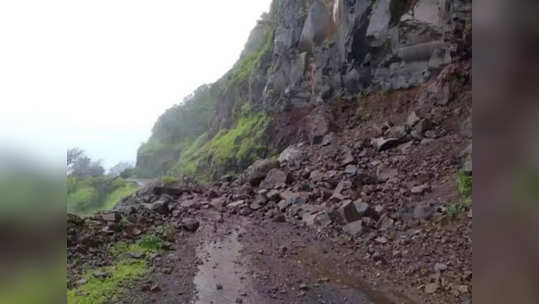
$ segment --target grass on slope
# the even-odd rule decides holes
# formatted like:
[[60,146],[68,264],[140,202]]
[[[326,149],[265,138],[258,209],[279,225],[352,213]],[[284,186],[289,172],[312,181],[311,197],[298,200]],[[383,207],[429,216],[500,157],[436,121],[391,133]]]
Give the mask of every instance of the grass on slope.
[[465,201],[471,201],[472,199],[472,175],[464,172],[465,171],[459,171],[457,174],[457,185],[459,193],[462,195]]
[[113,178],[105,176],[99,176],[101,177],[77,178],[68,177],[67,182],[67,212],[81,216],[85,216],[93,214],[98,211],[106,210],[110,210],[123,198],[132,194],[137,190],[136,186],[120,178]]
[[265,40],[263,45],[254,53],[246,57],[239,60],[235,65],[225,76],[225,86],[229,87],[240,83],[247,80],[254,70],[257,64],[265,54],[271,50],[273,46],[273,32],[269,29],[265,34]]
[[116,204],[122,199],[134,193],[138,189],[135,185],[128,183],[127,184],[115,190],[111,193],[107,195],[105,202],[101,210],[109,210],[113,209]]
[[[154,234],[148,234],[141,237],[136,243],[130,244],[123,242],[117,242],[109,248],[109,253],[116,258],[116,263],[111,266],[104,267],[97,269],[88,270],[83,277],[87,281],[77,288],[67,291],[67,304],[92,304],[117,303],[125,293],[128,288],[132,286],[141,278],[150,271],[150,265],[145,259],[133,259],[128,255],[135,253],[145,254],[146,257],[151,254],[159,252],[163,247],[164,241],[158,236]],[[105,278],[95,278],[93,274],[97,271],[101,271],[110,275]]]
[[143,260],[126,259],[113,266],[105,267],[98,270],[110,274],[109,277],[102,279],[93,277],[94,271],[90,271],[85,274],[84,278],[87,282],[75,290],[67,290],[67,304],[91,304],[116,303],[118,299],[129,285],[137,279],[149,272],[149,266],[147,262]]
[[264,113],[252,113],[240,117],[233,128],[222,130],[210,140],[208,141],[205,134],[196,139],[182,154],[175,168],[176,174],[181,175],[196,175],[203,181],[207,181],[213,177],[215,168],[225,168],[232,171],[247,166],[257,159],[265,157],[268,152],[268,147],[263,144],[263,136],[269,122],[269,118]]

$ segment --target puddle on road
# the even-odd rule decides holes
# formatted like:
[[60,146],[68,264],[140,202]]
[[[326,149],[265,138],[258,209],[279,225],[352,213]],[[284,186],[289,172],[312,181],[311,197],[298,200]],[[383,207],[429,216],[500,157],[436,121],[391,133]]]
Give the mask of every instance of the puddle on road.
[[415,302],[404,295],[400,293],[392,292],[388,290],[380,290],[374,289],[365,281],[357,275],[352,274],[346,271],[342,271],[337,267],[322,254],[319,249],[314,246],[309,246],[299,253],[298,257],[304,265],[308,265],[309,268],[320,277],[324,277],[330,279],[331,284],[354,290],[365,296],[374,303],[379,304],[415,304]]
[[[222,240],[211,242],[206,242],[197,248],[197,255],[203,264],[199,265],[199,270],[194,279],[194,283],[198,294],[193,303],[199,304],[220,303],[236,303],[236,298],[241,298],[244,303],[260,303],[254,289],[250,287],[248,274],[241,255],[242,244],[238,241],[238,234],[243,232],[234,230],[232,233],[226,236]],[[222,290],[217,288],[218,285],[222,286]]]

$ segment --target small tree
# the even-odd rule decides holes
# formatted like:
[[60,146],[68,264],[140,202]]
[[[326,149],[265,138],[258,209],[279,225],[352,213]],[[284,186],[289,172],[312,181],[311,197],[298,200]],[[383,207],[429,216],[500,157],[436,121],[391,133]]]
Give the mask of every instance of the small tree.
[[72,148],[67,150],[67,166],[68,168],[73,165],[74,162],[84,155],[84,151],[79,148]]
[[67,175],[80,178],[82,177],[95,176],[99,176],[104,175],[105,171],[101,163],[101,160],[93,161],[87,156],[86,156],[84,151],[78,148],[72,148],[67,151]]
[[135,168],[134,167],[134,165],[132,163],[128,162],[120,162],[117,164],[109,169],[109,174],[115,176],[119,176],[124,177],[120,175],[122,175],[124,171]]

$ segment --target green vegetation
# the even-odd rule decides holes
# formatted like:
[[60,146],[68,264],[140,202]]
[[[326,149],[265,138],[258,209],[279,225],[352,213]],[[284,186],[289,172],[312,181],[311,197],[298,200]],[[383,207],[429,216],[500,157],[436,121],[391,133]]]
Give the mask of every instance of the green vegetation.
[[164,248],[164,243],[162,239],[158,236],[154,234],[146,234],[141,237],[141,238],[137,243],[142,249],[157,251]]
[[93,277],[94,271],[90,271],[85,274],[84,279],[88,281],[77,289],[67,291],[67,303],[72,304],[90,304],[113,303],[117,302],[117,297],[121,296],[124,288],[130,283],[139,278],[143,275],[149,272],[149,267],[147,262],[143,260],[125,259],[113,266],[105,267],[99,270],[111,275],[103,279]]
[[123,198],[132,194],[137,190],[136,186],[121,178],[106,176],[99,176],[95,177],[78,178],[74,177],[67,177],[67,212],[83,216],[92,214],[101,210],[110,210]]
[[269,151],[263,140],[266,129],[270,119],[262,113],[252,113],[245,116],[241,117],[233,128],[227,130],[223,129],[212,139],[204,143],[205,137],[201,137],[194,141],[188,149],[186,149],[175,167],[177,174],[182,175],[196,175],[204,181],[214,177],[217,169],[215,168],[224,168],[230,171],[235,171],[248,165],[257,159],[266,157]]
[[103,210],[109,210],[113,209],[116,204],[122,199],[134,193],[137,189],[137,187],[129,183],[125,183],[125,185],[120,186],[117,188],[111,193],[107,195],[105,202],[103,206]]
[[456,178],[457,188],[459,193],[461,197],[457,202],[450,204],[447,208],[446,213],[450,220],[454,220],[461,214],[465,212],[470,209],[472,202],[472,175],[467,173],[463,171],[458,171]]
[[182,142],[185,138],[194,138],[205,132],[209,127],[217,99],[217,92],[215,87],[211,85],[203,85],[197,89],[194,93],[186,97],[182,103],[174,106],[161,115],[152,130],[152,138],[156,139],[165,144],[173,144]]
[[267,150],[263,145],[256,144],[260,140],[267,125],[268,120],[266,116],[262,114],[256,114],[248,117],[243,117],[239,119],[235,127],[229,130],[222,130],[206,145],[206,149],[213,155],[214,160],[218,163],[224,163],[235,158],[241,162],[243,161],[250,162],[255,160],[257,155],[264,154]]
[[271,51],[273,44],[273,32],[267,29],[265,36],[265,40],[263,45],[254,53],[239,60],[230,71],[226,74],[224,78],[224,82],[225,86],[229,87],[238,84],[247,80],[260,60],[267,52]]
[[463,202],[455,202],[457,203],[453,203],[448,206],[446,211],[448,216],[449,216],[449,219],[453,220],[457,218],[460,214],[466,212],[469,208],[469,203]]
[[[272,22],[266,16],[261,21],[253,39],[233,68],[214,84],[202,86],[180,104],[174,106],[161,115],[152,130],[152,135],[148,141],[139,148],[137,162],[137,176],[142,177],[173,176],[172,177],[189,176],[205,183],[223,173],[236,172],[249,165],[255,160],[268,154],[268,150],[263,139],[269,120],[263,113],[254,111],[248,98],[246,86],[250,77],[260,64],[263,57],[271,53],[273,46],[273,37]],[[232,107],[224,115],[227,122],[234,122],[231,128],[218,130],[219,125],[210,125],[216,111],[216,104],[222,99]]]
[[463,171],[459,171],[457,174],[457,185],[459,193],[461,194],[466,202],[471,202],[472,200],[472,175],[467,173]]
[[199,152],[207,141],[207,134],[205,133],[199,137],[192,142],[183,152],[173,170],[176,174],[181,175],[185,175],[194,176],[196,173],[199,166],[199,162],[200,158]]
[[166,174],[169,169],[173,167],[182,153],[192,142],[196,138],[200,136],[209,129],[215,106],[218,92],[216,86],[212,85],[203,85],[196,90],[193,94],[185,98],[183,102],[174,106],[163,113],[155,124],[152,130],[152,135],[148,141],[140,147],[138,151],[137,174],[140,177],[154,177]]
[[[150,267],[147,261],[143,259],[135,259],[130,257],[134,254],[139,254],[147,257],[154,253],[159,252],[164,246],[164,241],[159,237],[153,234],[148,234],[141,237],[137,242],[130,244],[123,242],[118,242],[108,248],[109,254],[116,259],[114,265],[91,270],[87,271],[83,278],[86,282],[77,288],[67,291],[67,304],[88,304],[117,303],[126,289],[144,275],[150,271]],[[93,274],[98,271],[108,274],[107,278],[95,278]]]
[[179,182],[178,178],[170,176],[162,176],[160,179],[161,182],[166,185],[171,185]]

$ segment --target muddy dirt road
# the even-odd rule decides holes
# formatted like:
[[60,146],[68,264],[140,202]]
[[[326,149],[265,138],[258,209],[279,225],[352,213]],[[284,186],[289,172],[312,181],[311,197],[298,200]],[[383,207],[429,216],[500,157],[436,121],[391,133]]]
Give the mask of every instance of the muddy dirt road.
[[124,303],[191,303],[195,304],[222,303],[357,303],[361,304],[380,303],[418,303],[388,288],[384,288],[368,282],[369,278],[360,271],[350,258],[351,252],[307,228],[299,227],[286,223],[277,223],[270,220],[261,221],[255,218],[235,217],[222,218],[220,213],[212,210],[204,210],[199,215],[200,227],[196,233],[182,237],[174,249],[157,258],[153,273],[140,283],[150,286],[159,286],[158,290],[151,292],[136,289],[125,299]]

